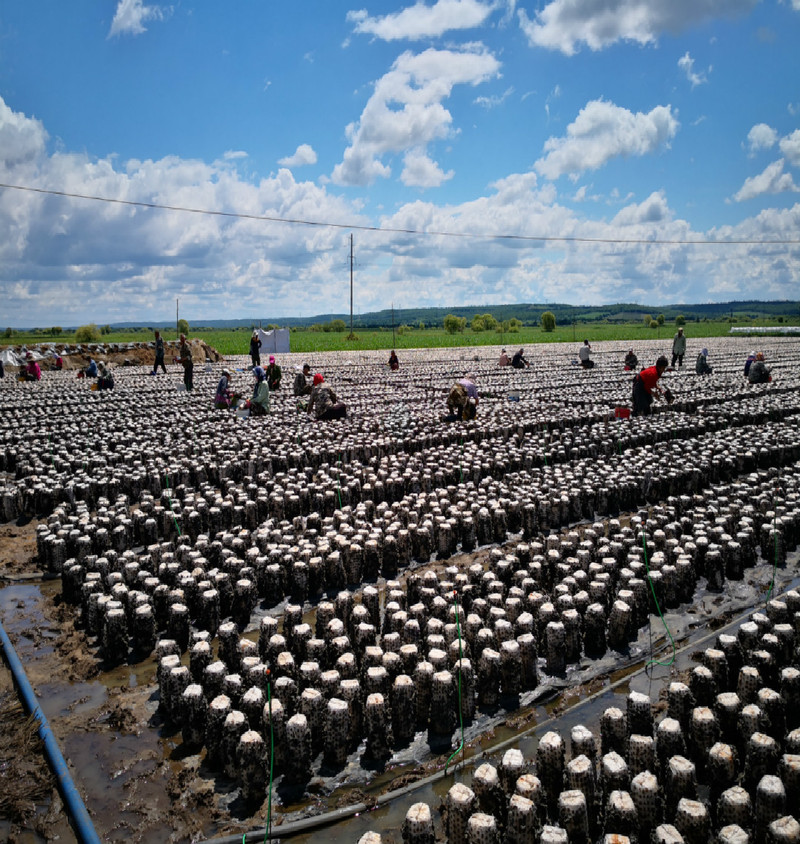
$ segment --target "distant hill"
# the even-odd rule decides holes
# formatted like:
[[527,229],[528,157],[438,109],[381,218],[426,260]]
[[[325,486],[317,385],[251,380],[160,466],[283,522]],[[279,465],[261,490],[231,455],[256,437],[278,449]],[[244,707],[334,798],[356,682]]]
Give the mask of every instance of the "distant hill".
[[[681,314],[689,321],[710,320],[733,317],[740,321],[782,317],[788,322],[800,324],[800,301],[774,301],[745,300],[720,303],[678,304],[663,306],[649,306],[632,303],[591,306],[554,303],[534,304],[530,303],[474,306],[453,306],[445,308],[423,308],[387,309],[353,316],[354,328],[385,328],[405,324],[417,326],[422,321],[427,327],[441,326],[445,316],[451,314],[471,320],[474,315],[490,313],[499,321],[517,318],[527,325],[538,325],[543,311],[553,311],[558,325],[595,322],[628,323],[641,321],[646,314],[656,318],[663,313],[666,322],[674,322],[675,317]],[[205,319],[189,320],[193,330],[204,327],[221,329],[250,328],[255,325],[267,326],[273,324],[283,327],[305,327],[338,319],[344,320],[349,327],[349,313],[328,313],[307,317],[281,317],[267,316],[249,319]],[[144,326],[156,328],[172,328],[174,322],[152,322],[144,320],[115,323],[111,328],[120,329]]]

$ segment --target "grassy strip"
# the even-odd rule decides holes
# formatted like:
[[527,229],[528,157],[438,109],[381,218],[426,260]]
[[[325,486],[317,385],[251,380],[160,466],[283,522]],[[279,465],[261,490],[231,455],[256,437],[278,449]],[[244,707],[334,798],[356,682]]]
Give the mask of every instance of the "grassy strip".
[[[511,350],[527,345],[562,342],[580,344],[587,338],[590,342],[613,341],[622,342],[643,340],[670,339],[676,331],[675,325],[666,324],[657,328],[645,327],[642,323],[612,324],[593,322],[558,327],[550,333],[538,327],[523,326],[518,332],[473,331],[469,328],[460,333],[449,334],[441,328],[405,330],[401,333],[390,329],[357,331],[355,339],[349,341],[347,332],[324,332],[301,329],[291,331],[291,346],[293,352],[356,351],[425,348],[444,348],[477,346],[504,346]],[[190,336],[200,338],[224,355],[248,354],[250,331],[238,329],[207,329],[199,327],[191,329]],[[689,338],[709,338],[729,336],[730,322],[688,322],[684,331]],[[101,337],[100,343],[144,342],[152,340],[152,332],[131,330],[110,333]],[[41,335],[18,333],[10,341],[15,345],[53,342],[74,343],[74,335],[69,334],[56,338]],[[787,327],[775,320],[761,320],[758,324],[762,326]],[[163,332],[166,340],[175,340],[167,332]]]

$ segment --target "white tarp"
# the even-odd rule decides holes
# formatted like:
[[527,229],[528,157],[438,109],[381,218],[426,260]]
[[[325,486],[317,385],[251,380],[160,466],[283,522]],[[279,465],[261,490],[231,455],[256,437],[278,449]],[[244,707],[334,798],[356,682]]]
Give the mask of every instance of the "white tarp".
[[794,326],[781,326],[759,327],[742,327],[732,326],[730,330],[730,334],[793,334],[800,333],[800,327]]
[[278,329],[267,331],[260,329],[256,329],[258,335],[262,342],[262,346],[260,350],[261,355],[272,353],[290,353],[290,333],[289,329]]
[[10,366],[20,367],[25,365],[24,359],[15,353],[11,348],[0,351],[0,359],[5,367]]

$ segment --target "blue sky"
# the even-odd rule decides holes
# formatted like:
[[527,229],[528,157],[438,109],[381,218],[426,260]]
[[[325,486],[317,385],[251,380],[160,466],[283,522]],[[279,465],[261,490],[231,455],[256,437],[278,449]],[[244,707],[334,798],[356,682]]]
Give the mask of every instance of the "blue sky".
[[[355,242],[355,309],[533,302],[670,304],[749,298],[800,299],[800,0],[429,0],[415,4],[314,2],[285,4],[248,0],[225,4],[187,0],[177,2],[9,0],[0,7],[0,183],[0,217],[0,324],[16,326],[170,320],[178,297],[187,319],[265,318],[348,311],[350,234]],[[207,214],[148,207],[155,205],[214,212]]]

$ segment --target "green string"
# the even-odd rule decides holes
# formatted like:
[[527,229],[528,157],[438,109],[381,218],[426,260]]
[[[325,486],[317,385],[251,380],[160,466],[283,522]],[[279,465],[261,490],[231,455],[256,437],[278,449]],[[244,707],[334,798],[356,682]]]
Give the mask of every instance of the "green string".
[[771,582],[767,594],[765,603],[768,603],[773,590],[778,560],[778,543],[777,520],[777,507],[773,501],[773,510],[774,514],[773,519],[774,549],[774,562]]
[[674,663],[676,652],[676,645],[663,615],[657,599],[649,568],[646,543],[646,535],[643,522],[642,527],[642,536],[645,564],[648,580],[656,607],[672,646],[672,655],[669,662],[666,663],[653,659],[646,663],[645,668],[651,665],[658,665],[664,667],[669,667]]
[[445,776],[448,767],[453,758],[464,749],[464,731],[462,701],[462,682],[461,661],[463,658],[462,641],[459,618],[458,608],[457,591],[454,590],[453,595],[458,639],[459,643],[458,689],[458,707],[461,738],[461,742],[459,746],[451,755],[446,762],[444,768]]

